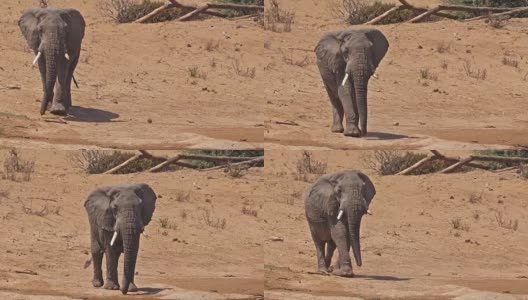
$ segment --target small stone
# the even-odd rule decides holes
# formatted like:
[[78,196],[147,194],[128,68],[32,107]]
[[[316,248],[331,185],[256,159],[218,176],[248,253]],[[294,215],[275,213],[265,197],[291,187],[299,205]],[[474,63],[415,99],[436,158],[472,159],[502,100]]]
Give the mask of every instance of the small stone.
[[147,119],[147,123],[151,124],[152,123],[152,119],[148,118],[150,119]]
[[399,122],[395,122],[394,124],[393,122],[393,126],[399,126]]

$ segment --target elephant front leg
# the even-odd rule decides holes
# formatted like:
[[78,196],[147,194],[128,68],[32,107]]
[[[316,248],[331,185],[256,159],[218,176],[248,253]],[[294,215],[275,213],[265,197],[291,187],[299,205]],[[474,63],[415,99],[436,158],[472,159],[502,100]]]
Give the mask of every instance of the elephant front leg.
[[104,286],[105,289],[114,290],[119,290],[120,288],[118,281],[118,273],[117,269],[120,252],[113,248],[117,245],[112,246],[114,247],[108,245],[105,252],[107,269],[107,277],[106,282]]
[[343,223],[338,222],[332,229],[331,232],[332,236],[332,240],[334,241],[339,254],[338,261],[335,267],[331,273],[338,276],[349,277],[353,277],[354,275],[352,269],[351,259],[349,253],[350,248],[350,244],[348,240],[348,231]]
[[[331,132],[342,133],[344,130],[342,123],[343,123],[344,110],[340,100],[338,96],[337,89],[332,89],[324,80],[324,84],[332,106],[333,114],[333,122],[331,128]],[[332,85],[337,86],[335,83]]]
[[344,135],[354,137],[360,137],[361,133],[358,127],[359,122],[358,115],[355,108],[353,100],[353,88],[349,79],[343,87],[340,83],[338,89],[338,95],[343,107],[345,120],[345,124]]
[[55,96],[53,99],[53,103],[51,107],[50,112],[55,115],[59,115],[64,116],[67,114],[66,102],[68,101],[69,93],[69,88],[67,88],[67,80],[69,69],[69,63],[66,63],[62,65],[57,65],[58,70],[57,79],[57,83],[55,92]]

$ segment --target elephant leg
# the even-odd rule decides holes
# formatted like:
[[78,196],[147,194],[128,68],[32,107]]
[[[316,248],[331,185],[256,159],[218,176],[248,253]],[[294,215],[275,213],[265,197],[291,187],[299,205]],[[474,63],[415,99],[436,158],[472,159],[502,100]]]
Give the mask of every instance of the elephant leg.
[[325,259],[325,265],[328,270],[330,270],[331,262],[333,254],[336,248],[336,245],[334,241],[332,240],[327,242],[326,254]]
[[108,245],[105,252],[106,261],[107,269],[107,277],[106,282],[104,286],[105,289],[114,290],[119,290],[120,287],[118,281],[118,272],[117,270],[119,257],[120,255],[120,251],[116,251],[115,247],[112,247]]
[[310,229],[312,237],[316,250],[317,261],[318,265],[317,272],[323,273],[327,273],[329,271],[328,270],[325,263],[325,242],[318,234],[318,230],[314,227],[317,225],[310,225]]
[[336,82],[329,84],[324,80],[324,84],[331,103],[333,111],[333,123],[331,128],[331,132],[335,132],[342,133],[344,130],[342,123],[343,123],[344,110],[340,100],[339,99],[337,89],[332,89],[331,86],[337,86]]
[[341,101],[344,111],[345,123],[344,136],[360,137],[361,133],[358,127],[359,120],[356,106],[354,105],[354,101],[353,97],[354,93],[353,87],[349,79],[343,87],[340,83],[338,89],[338,96]]
[[[62,63],[58,62],[57,65],[57,83],[55,89],[55,96],[53,99],[53,103],[50,112],[56,115],[67,115],[67,109],[65,103],[68,96],[69,91],[67,88],[67,78],[70,63],[66,62]],[[65,59],[66,58],[60,58]]]
[[66,80],[66,84],[65,89],[66,87],[66,93],[64,96],[64,103],[65,107],[67,110],[72,106],[71,91],[71,85],[74,71],[78,63],[79,59],[79,55],[77,55],[71,62],[69,68]]
[[51,109],[52,98],[53,100],[54,94],[52,90],[50,95],[46,91],[46,65],[44,59],[40,58],[38,62],[39,71],[41,76],[41,80],[43,85],[43,95],[42,102],[47,101],[47,109]]
[[94,287],[100,287],[104,285],[102,270],[102,265],[103,255],[104,253],[97,242],[96,242],[94,238],[92,236],[91,248],[91,252],[93,265],[93,269],[94,271],[92,283]]
[[338,223],[331,231],[332,236],[332,240],[334,241],[339,254],[338,261],[332,273],[338,276],[349,277],[353,277],[352,267],[351,260],[349,253],[350,247],[348,231],[343,223]]

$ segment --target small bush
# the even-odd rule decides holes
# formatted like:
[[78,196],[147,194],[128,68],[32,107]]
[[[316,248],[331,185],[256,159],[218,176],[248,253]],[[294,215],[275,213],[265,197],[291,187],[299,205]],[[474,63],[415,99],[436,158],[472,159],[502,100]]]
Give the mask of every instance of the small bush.
[[528,179],[528,166],[526,165],[520,165],[520,169],[519,172],[522,178],[527,179]]
[[424,68],[426,69],[420,69],[420,77],[423,79],[437,81],[438,79],[438,74],[437,74],[433,72],[428,68]]
[[474,67],[472,63],[468,60],[467,59],[464,63],[463,67],[466,74],[469,77],[481,80],[485,80],[487,77],[487,70],[485,69],[481,69],[477,67]]
[[164,218],[159,218],[160,227],[164,229],[171,229],[176,230],[178,225],[170,221],[168,217],[162,217]]
[[3,164],[4,168],[4,172],[1,178],[13,181],[30,181],[33,173],[35,164],[34,161],[24,160],[16,149],[11,149],[7,158],[6,157]]
[[500,227],[511,230],[516,231],[517,231],[518,227],[518,221],[517,219],[513,220],[506,220],[502,212],[500,211],[499,211],[495,213],[495,217],[497,222]]
[[190,192],[186,191],[188,192],[182,191],[177,191],[175,195],[175,200],[178,202],[189,202],[190,198]]
[[447,43],[443,41],[441,41],[437,44],[436,49],[436,51],[439,53],[444,53],[449,52],[451,47],[451,43]]
[[[183,152],[186,154],[193,155],[223,156],[232,157],[257,157],[264,156],[264,150],[191,150]],[[185,162],[195,166],[196,168],[200,169],[204,169],[214,167],[219,165],[223,165],[225,163],[220,163],[212,162],[197,160],[184,160]],[[263,164],[256,165],[262,167]]]
[[464,223],[461,219],[462,218],[456,218],[451,220],[451,224],[453,228],[453,229],[458,230],[469,231],[470,227],[469,225]]
[[248,207],[243,207],[242,209],[242,213],[245,215],[257,217],[258,213],[257,211],[252,209]]
[[473,204],[477,204],[482,202],[482,193],[478,194],[474,193],[471,193],[469,196],[468,201]]
[[295,16],[295,12],[291,11],[287,11],[281,8],[279,0],[270,0],[270,7],[266,10],[264,14],[263,25],[265,30],[269,30],[275,32],[291,32],[292,26],[294,22]]
[[[263,6],[264,4],[264,0],[217,0],[214,2],[231,4],[248,5],[256,5]],[[256,12],[253,10],[247,10],[245,9],[239,10],[223,9],[225,10],[221,10],[226,16],[231,17],[235,17],[253,14]]]
[[[90,174],[101,174],[117,166],[134,156],[133,153],[117,151],[84,150],[81,151],[70,156],[70,162],[73,167],[81,169]],[[116,174],[125,174],[139,172],[147,170],[164,161],[160,159],[150,158],[142,158],[132,162],[127,166],[116,172]],[[174,167],[167,167],[169,170]]]
[[25,214],[33,215],[37,216],[42,217],[46,216],[50,214],[60,215],[60,210],[61,212],[62,207],[58,206],[48,206],[48,204],[45,204],[42,208],[38,209],[35,209],[30,206],[31,207],[25,207],[27,206],[23,205],[23,210]]
[[[378,0],[375,1],[371,0],[334,0],[330,5],[331,12],[334,17],[344,21],[346,24],[355,25],[362,24],[384,13],[395,6],[395,4],[388,3],[384,3]],[[394,12],[389,16],[380,22],[379,24],[389,24],[407,21],[418,15],[411,10],[401,9]],[[427,19],[428,20],[438,19],[436,17],[432,16]]]
[[225,229],[226,227],[227,222],[225,218],[218,218],[211,214],[211,212],[207,209],[203,209],[202,218],[204,222],[207,226],[219,229]]
[[188,66],[187,71],[190,77],[195,78],[206,79],[207,77],[207,73],[204,72],[199,69],[199,67],[195,66],[191,67],[189,67]]
[[510,67],[518,68],[519,66],[519,60],[518,60],[515,58],[504,56],[502,60],[502,63],[507,66],[512,66]]
[[39,4],[41,8],[47,8],[49,4],[49,0],[39,0]]
[[[98,10],[104,17],[108,17],[119,23],[130,23],[146,15],[156,9],[164,5],[164,1],[156,1],[144,0],[140,2],[133,0],[99,0],[98,5]],[[175,8],[171,8],[165,10],[148,21],[146,23],[153,23],[174,20],[188,13],[193,9]]]
[[287,65],[291,65],[301,67],[303,68],[309,65],[310,65],[311,62],[309,57],[307,56],[303,56],[305,57],[301,59],[297,59],[293,58],[293,54],[292,53],[289,57],[287,56],[283,56],[283,60]]
[[220,41],[208,40],[206,45],[205,47],[206,51],[211,52],[219,49],[220,45]]
[[[377,150],[363,157],[364,165],[368,168],[375,171],[381,175],[394,175],[404,170],[428,156],[425,154],[416,153],[407,151],[405,152],[394,150]],[[412,172],[408,175],[418,175],[434,173],[444,169],[448,167],[450,164],[442,160],[434,160],[428,162]],[[467,168],[461,168],[457,170],[460,172],[467,171]]]
[[297,173],[300,174],[325,174],[327,169],[327,163],[325,162],[320,162],[314,159],[311,153],[307,151],[303,151],[302,156],[297,162],[296,165]]
[[256,75],[256,69],[255,67],[249,68],[251,67],[242,67],[240,61],[241,60],[235,59],[232,63],[233,70],[234,70],[236,74],[240,76],[249,78],[254,79]]
[[237,165],[228,164],[227,169],[226,167],[225,171],[230,177],[236,178],[239,178],[243,176],[245,168],[243,166]]
[[[480,150],[474,152],[478,155],[490,156],[511,157],[521,157],[528,158],[528,150]],[[491,168],[493,170],[495,170],[510,167],[518,166],[521,163],[517,162],[485,162],[484,164]]]

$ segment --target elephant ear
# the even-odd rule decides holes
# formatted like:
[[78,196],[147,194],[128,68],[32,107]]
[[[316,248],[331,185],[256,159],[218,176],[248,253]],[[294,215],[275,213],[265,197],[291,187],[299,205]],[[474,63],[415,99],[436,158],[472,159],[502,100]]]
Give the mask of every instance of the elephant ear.
[[154,191],[149,185],[145,184],[136,184],[135,187],[135,191],[138,196],[142,199],[141,205],[142,221],[144,226],[148,225],[152,218],[155,208],[157,197]]
[[34,50],[37,50],[40,44],[40,39],[37,27],[38,27],[38,16],[42,9],[28,9],[23,13],[18,22],[18,25],[30,48]]
[[362,194],[365,201],[364,205],[365,213],[366,213],[372,200],[376,194],[376,191],[374,185],[368,176],[361,172],[356,173],[358,176],[363,182]]
[[341,34],[341,32],[326,33],[320,40],[315,49],[316,55],[318,60],[322,62],[332,70],[332,72],[336,73],[340,70],[344,70],[346,63],[343,56],[341,49],[341,45],[343,41]]
[[91,224],[95,224],[99,227],[109,231],[114,231],[115,218],[112,212],[111,205],[112,198],[109,194],[111,190],[111,187],[99,187],[89,195],[87,199],[84,204],[86,210]]
[[336,216],[339,208],[339,203],[336,196],[334,186],[326,177],[322,177],[307,191],[305,198],[305,209],[307,218],[311,221],[320,223],[321,222],[326,222],[328,216]]
[[370,29],[365,31],[365,34],[372,44],[373,54],[373,59],[374,69],[378,69],[377,68],[387,52],[389,47],[389,43],[388,41],[382,32],[376,29]]

